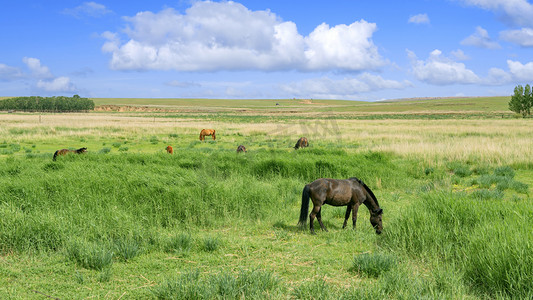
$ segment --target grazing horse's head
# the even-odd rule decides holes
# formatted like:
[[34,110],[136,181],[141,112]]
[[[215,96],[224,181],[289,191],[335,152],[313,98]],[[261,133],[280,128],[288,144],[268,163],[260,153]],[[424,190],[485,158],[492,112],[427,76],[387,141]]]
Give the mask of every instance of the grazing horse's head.
[[379,208],[371,212],[370,220],[371,224],[375,230],[377,234],[381,234],[382,230],[383,230],[382,219],[383,209]]
[[80,154],[83,153],[87,152],[87,148],[86,147],[82,147],[84,148],[81,148],[77,150],[76,149],[76,153]]

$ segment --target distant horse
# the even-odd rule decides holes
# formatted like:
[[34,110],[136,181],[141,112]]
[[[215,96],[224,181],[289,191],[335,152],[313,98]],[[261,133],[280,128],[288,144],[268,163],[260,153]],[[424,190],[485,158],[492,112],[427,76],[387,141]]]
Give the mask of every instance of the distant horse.
[[297,142],[295,146],[294,145],[294,149],[296,149],[296,150],[300,148],[306,147],[310,146],[309,145],[308,141],[306,137],[301,137]]
[[166,149],[167,153],[172,154],[173,154],[173,150],[172,145],[171,147],[170,145],[166,147]]
[[87,152],[87,148],[85,147],[84,147],[77,150],[73,150],[65,149],[58,150],[54,153],[53,157],[53,161],[56,161],[57,156],[60,155],[65,155],[69,153],[74,153],[79,154]]
[[244,147],[246,146],[240,145],[239,145],[236,151],[237,151],[237,153],[243,152],[247,152],[246,148]]
[[205,136],[212,136],[213,140],[216,140],[215,131],[214,129],[202,129],[200,135],[200,140],[203,141],[205,140]]
[[302,194],[302,201],[299,225],[306,225],[309,207],[309,198],[311,198],[313,203],[313,208],[309,216],[310,222],[310,232],[315,235],[313,223],[316,216],[322,229],[327,231],[321,220],[321,205],[328,204],[334,206],[347,206],[343,228],[347,227],[347,221],[352,211],[353,228],[355,229],[358,209],[360,204],[364,204],[370,211],[370,221],[377,234],[381,234],[382,230],[382,217],[383,211],[380,207],[377,199],[369,187],[359,179],[353,177],[345,180],[327,179],[322,178],[314,181],[304,187]]

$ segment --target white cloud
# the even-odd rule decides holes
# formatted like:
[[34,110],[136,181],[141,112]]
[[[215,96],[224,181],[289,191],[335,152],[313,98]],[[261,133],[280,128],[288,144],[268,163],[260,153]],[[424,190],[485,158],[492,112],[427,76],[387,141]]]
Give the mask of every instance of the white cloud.
[[424,13],[425,14],[419,14],[412,16],[408,19],[408,23],[421,24],[429,24],[430,22],[428,15]]
[[509,30],[500,32],[500,39],[519,45],[523,47],[533,47],[533,29],[531,28],[523,28],[520,30]]
[[23,78],[25,76],[19,68],[9,66],[4,64],[0,64],[0,81],[11,81]]
[[84,2],[84,3],[74,8],[64,9],[63,13],[74,16],[74,17],[79,18],[83,16],[88,16],[97,18],[113,12],[111,10],[107,9],[105,5],[94,2]]
[[346,78],[337,80],[326,77],[305,80],[282,85],[281,89],[288,94],[297,97],[340,99],[354,98],[361,93],[376,91],[380,91],[386,89],[403,89],[413,85],[408,81],[401,82],[393,80],[386,80],[379,76],[366,73],[364,73],[354,78]]
[[461,61],[468,60],[471,58],[460,49],[457,50],[451,52],[451,53],[456,59]]
[[355,22],[349,25],[338,25],[332,28],[324,23],[320,25],[305,39],[306,43],[305,57],[308,59],[304,68],[312,70],[324,70],[331,69],[350,70],[354,71],[375,69],[384,63],[371,39],[373,33],[377,28],[375,24],[362,20],[359,22]]
[[486,10],[492,11],[499,15],[506,22],[514,25],[525,26],[533,26],[533,5],[526,0],[460,0],[460,1],[469,5],[476,6],[482,8]]
[[23,62],[27,65],[31,72],[34,77],[43,79],[47,79],[52,78],[54,77],[47,66],[45,66],[41,65],[40,59],[28,57],[23,57]]
[[464,84],[480,83],[480,78],[472,71],[466,68],[466,67],[463,63],[459,63],[443,56],[441,51],[437,49],[431,52],[427,60],[418,60],[414,52],[407,50],[407,53],[411,61],[412,72],[417,79],[424,82],[437,85]]
[[77,91],[77,88],[71,83],[70,78],[66,77],[58,77],[51,80],[39,80],[36,85],[37,87],[38,88],[48,92],[73,92]]
[[492,41],[487,31],[481,27],[479,25],[476,29],[475,33],[464,39],[461,43],[463,45],[473,46],[482,48],[493,49],[498,49],[502,47],[496,42]]
[[485,79],[483,83],[489,85],[503,85],[512,82],[512,75],[504,70],[497,68],[490,68],[489,71],[488,78]]
[[531,81],[533,77],[533,62],[528,62],[530,63],[523,64],[517,61],[507,60],[507,63],[511,74],[516,80],[523,81]]
[[176,80],[172,80],[172,81],[166,83],[166,85],[174,87],[184,88],[202,86],[198,83],[192,82],[185,82]]
[[294,23],[281,21],[279,17],[269,11],[251,11],[241,4],[230,1],[222,2],[197,1],[182,15],[170,7],[157,13],[149,12],[139,12],[135,16],[123,18],[129,23],[124,32],[127,36],[127,42],[122,43],[116,34],[107,32],[102,35],[108,41],[102,46],[102,51],[111,53],[110,67],[114,70],[147,70],[152,69],[163,70],[198,71],[229,70],[328,70],[333,69],[338,70],[357,71],[375,69],[385,64],[371,39],[377,25],[362,20],[348,25],[343,24],[332,27],[326,24],[321,24],[307,37],[300,35]]

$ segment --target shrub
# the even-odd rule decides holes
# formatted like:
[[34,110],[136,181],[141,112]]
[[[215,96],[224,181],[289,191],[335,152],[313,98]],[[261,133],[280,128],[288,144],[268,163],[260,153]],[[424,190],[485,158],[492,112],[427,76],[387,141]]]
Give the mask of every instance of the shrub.
[[364,253],[354,257],[353,261],[353,265],[351,270],[360,274],[365,275],[371,277],[379,277],[381,274],[390,270],[396,262],[395,258],[389,255],[381,254],[372,254]]
[[115,240],[115,250],[118,257],[125,261],[127,261],[139,255],[141,248],[139,244],[135,239],[131,238],[124,238],[126,239],[121,239]]
[[100,271],[111,266],[113,261],[113,252],[105,246],[97,246],[99,245],[83,242],[71,242],[69,246],[67,247],[66,254],[68,258],[76,263],[80,266],[87,269],[99,270]]
[[175,236],[171,237],[169,241],[166,243],[165,247],[165,251],[170,252],[187,252],[191,249],[193,241],[191,235],[184,233],[182,233]]
[[220,244],[220,240],[218,238],[210,237],[206,237],[203,242],[202,249],[207,252],[211,252],[215,251],[219,248]]

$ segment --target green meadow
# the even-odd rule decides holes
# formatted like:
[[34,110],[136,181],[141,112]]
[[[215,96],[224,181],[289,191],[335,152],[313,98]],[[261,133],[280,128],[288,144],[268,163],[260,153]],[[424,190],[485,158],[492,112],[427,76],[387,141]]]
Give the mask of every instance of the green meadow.
[[[300,100],[93,99],[97,105],[144,106],[146,111],[98,112],[65,114],[0,113],[0,299],[80,299],[85,298],[144,299],[533,299],[533,205],[531,198],[533,179],[533,129],[530,119],[519,118],[505,110],[509,98],[483,98],[412,100],[374,103],[316,100],[304,103]],[[361,205],[356,228],[341,229],[346,207],[323,206],[322,218],[329,232],[318,230],[315,236],[297,225],[304,185],[321,177],[343,179],[356,176],[372,189],[384,211],[382,235],[376,235],[369,221],[369,211]],[[61,156],[52,162],[53,151],[64,148],[73,149],[88,147],[88,154]],[[217,129],[217,140],[198,141],[201,128]],[[307,136],[311,146],[298,150],[292,149],[299,136]],[[237,154],[235,150],[242,143],[249,152]],[[166,154],[166,145],[174,147],[174,155]]]

